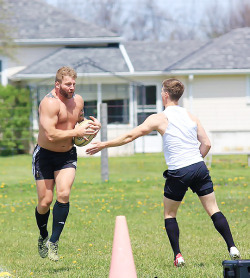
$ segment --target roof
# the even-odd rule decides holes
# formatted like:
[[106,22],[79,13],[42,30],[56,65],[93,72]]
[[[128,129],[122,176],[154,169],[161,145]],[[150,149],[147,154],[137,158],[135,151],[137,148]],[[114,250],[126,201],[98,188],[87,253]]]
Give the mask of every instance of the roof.
[[[38,77],[53,76],[59,67],[66,65],[76,67],[79,75],[87,73],[92,74],[107,72],[126,74],[144,74],[147,72],[151,74],[167,73],[178,74],[184,73],[189,74],[196,71],[210,72],[232,70],[241,70],[250,71],[250,27],[235,29],[228,33],[218,38],[213,39],[206,42],[194,40],[182,41],[153,42],[141,41],[123,42],[124,48],[119,46],[120,40],[118,40],[115,34],[103,28],[82,21],[75,18],[40,0],[6,0],[3,9],[10,15],[8,25],[14,26],[13,29],[14,38],[18,40],[26,40],[30,42],[33,40],[50,40],[56,42],[61,38],[69,41],[64,43],[64,47],[57,51],[29,66],[14,76],[14,78],[30,78],[32,75]],[[110,43],[104,44],[89,44],[92,46],[87,46],[86,41],[93,42],[102,38],[106,38]],[[76,41],[80,40],[78,47],[71,41]]]
[[[121,50],[118,45],[111,47],[82,47],[76,48],[70,47],[66,47],[33,64],[17,74],[17,76],[32,75],[54,75],[58,68],[64,65],[66,65],[77,68],[78,73],[91,73],[91,74],[108,72],[117,73],[131,73],[127,62]],[[163,72],[168,67],[175,63],[177,59],[180,59],[187,56],[195,50],[200,48],[205,43],[194,41],[181,42],[171,41],[169,42],[126,42],[124,46],[135,72],[144,72],[151,71]],[[82,62],[83,66],[79,66]]]
[[72,16],[48,4],[42,0],[5,0],[1,8],[4,12],[6,18],[0,18],[0,23],[10,26],[11,34],[12,38],[16,40],[52,39],[65,38],[89,38],[112,37],[117,37],[117,34],[114,33],[94,24],[87,23]]
[[91,47],[79,48],[65,47],[28,67],[20,72],[18,75],[41,75],[54,76],[56,71],[62,66],[67,65],[76,68],[78,73],[86,73],[90,72],[92,73],[115,72],[128,72],[129,70],[120,50],[117,46],[112,47]]
[[137,41],[129,42],[125,42],[124,45],[135,71],[164,71],[172,65],[191,54],[205,44],[205,42],[192,40],[186,41],[175,41],[159,42]]
[[250,69],[250,27],[246,27],[244,28],[235,29],[224,35],[220,37],[214,39],[209,42],[198,50],[185,57],[184,59],[176,60],[176,63],[168,69],[181,70],[214,70],[221,69],[225,70],[230,69]]

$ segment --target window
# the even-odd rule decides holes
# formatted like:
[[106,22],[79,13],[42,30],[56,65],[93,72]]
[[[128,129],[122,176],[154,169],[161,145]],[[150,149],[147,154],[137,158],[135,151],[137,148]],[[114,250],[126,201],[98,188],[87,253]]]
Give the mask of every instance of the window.
[[137,100],[138,108],[146,109],[144,108],[152,109],[156,109],[156,86],[140,86],[142,87],[138,87],[137,96]]
[[108,109],[108,124],[128,124],[129,122],[129,88],[128,84],[103,84],[102,87],[102,101],[103,103],[107,103]]
[[123,100],[119,99],[115,100],[104,101],[102,102],[107,103],[108,111],[108,124],[118,124],[116,123],[124,124],[128,124],[129,122],[129,110],[128,99]]
[[84,104],[84,116],[87,118],[89,118],[89,116],[93,116],[93,117],[97,118],[97,101],[85,101]]
[[[151,85],[149,86],[141,86],[137,88],[137,121],[138,125],[142,123],[146,118],[152,114],[157,112],[156,105],[156,86]],[[157,133],[155,130],[148,135],[156,135]]]

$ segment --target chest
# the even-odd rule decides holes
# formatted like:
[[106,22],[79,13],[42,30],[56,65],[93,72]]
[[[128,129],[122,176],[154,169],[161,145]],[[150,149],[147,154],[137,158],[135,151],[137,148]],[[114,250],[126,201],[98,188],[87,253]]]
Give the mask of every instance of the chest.
[[81,110],[81,107],[74,101],[71,102],[66,104],[64,103],[60,103],[60,110],[58,116],[58,125],[68,124],[74,126],[78,120],[79,115]]

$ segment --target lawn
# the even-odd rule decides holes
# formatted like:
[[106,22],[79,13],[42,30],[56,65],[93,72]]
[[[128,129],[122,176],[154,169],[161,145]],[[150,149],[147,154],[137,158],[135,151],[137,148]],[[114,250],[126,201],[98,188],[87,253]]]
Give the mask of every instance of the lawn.
[[[27,155],[0,158],[0,229],[1,233],[0,242],[0,274],[7,271],[13,277],[35,277],[39,278],[62,277],[100,278],[108,277],[111,258],[114,229],[116,216],[121,215],[126,216],[137,274],[138,278],[198,277],[223,277],[222,260],[230,260],[225,243],[213,226],[212,222],[202,208],[196,195],[188,191],[179,210],[177,218],[180,229],[180,242],[181,250],[186,261],[186,266],[180,270],[173,267],[173,254],[164,227],[162,198],[164,182],[161,174],[165,169],[165,163],[162,154],[138,154],[130,157],[109,158],[109,181],[101,183],[100,162],[99,157],[79,158],[76,179],[72,190],[70,204],[70,213],[60,240],[59,249],[60,260],[56,263],[40,258],[37,252],[37,244],[38,232],[34,215],[36,203],[36,187],[31,172],[31,156]],[[243,259],[249,259],[250,247],[249,210],[250,192],[249,188],[250,180],[250,173],[245,156],[219,156],[212,159],[211,175],[214,182],[217,199],[220,208],[227,218],[236,243],[241,252]],[[51,216],[48,227],[51,232]]]

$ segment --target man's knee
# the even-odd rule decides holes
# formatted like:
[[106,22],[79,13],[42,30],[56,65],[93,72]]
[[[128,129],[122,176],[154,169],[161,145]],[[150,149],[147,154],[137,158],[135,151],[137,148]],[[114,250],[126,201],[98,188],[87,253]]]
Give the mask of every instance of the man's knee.
[[38,202],[37,209],[40,214],[43,214],[47,212],[50,208],[51,202],[52,204],[52,199],[44,199],[42,200],[41,200]]
[[64,189],[66,190],[64,190],[57,192],[57,200],[60,202],[65,203],[69,202],[69,200],[70,190]]

